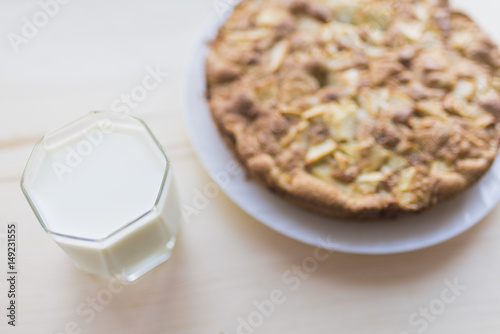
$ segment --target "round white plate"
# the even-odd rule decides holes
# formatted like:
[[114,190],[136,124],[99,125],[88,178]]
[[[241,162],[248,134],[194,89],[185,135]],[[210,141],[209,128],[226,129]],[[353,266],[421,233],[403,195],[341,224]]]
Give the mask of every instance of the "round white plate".
[[495,206],[500,198],[500,159],[496,160],[494,165],[484,177],[470,189],[453,199],[417,215],[407,215],[394,220],[371,221],[361,222],[329,218],[306,211],[283,200],[256,182],[245,178],[244,172],[232,177],[230,182],[213,176],[221,172],[227,171],[227,165],[234,157],[220,136],[213,122],[204,96],[205,88],[204,63],[208,48],[206,43],[213,39],[223,19],[217,17],[209,21],[196,43],[189,61],[185,85],[185,117],[192,144],[199,158],[206,169],[227,195],[246,212],[271,228],[285,235],[308,244],[343,252],[365,254],[387,254],[411,251],[435,245],[454,237],[465,231],[483,219]]

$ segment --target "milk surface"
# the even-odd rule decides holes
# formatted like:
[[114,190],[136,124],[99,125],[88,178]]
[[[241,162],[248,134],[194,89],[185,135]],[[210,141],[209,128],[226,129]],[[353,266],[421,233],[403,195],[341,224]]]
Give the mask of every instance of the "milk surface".
[[[49,151],[40,168],[31,189],[32,197],[36,204],[44,208],[44,217],[53,232],[91,239],[99,239],[105,237],[153,208],[160,188],[167,162],[149,138],[141,131],[122,131],[116,129],[111,133],[91,131],[91,136],[97,139],[94,144],[86,137],[68,146],[54,148]],[[90,143],[92,148],[85,151],[77,148],[89,145],[81,145],[82,141]],[[76,162],[71,166],[67,164],[68,157],[70,162]],[[87,157],[79,154],[89,152]],[[64,166],[69,168],[64,173]],[[78,159],[79,155],[81,160],[77,165]]]

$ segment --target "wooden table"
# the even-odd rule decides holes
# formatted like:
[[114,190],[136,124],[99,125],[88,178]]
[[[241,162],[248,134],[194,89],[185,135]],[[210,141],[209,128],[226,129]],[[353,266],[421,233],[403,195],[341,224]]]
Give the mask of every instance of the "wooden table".
[[[6,246],[3,239],[0,254],[0,333],[89,333],[93,334],[198,333],[309,333],[390,334],[413,333],[500,333],[500,208],[496,208],[487,218],[467,233],[438,246],[412,253],[388,256],[364,256],[321,252],[276,233],[246,214],[221,193],[183,227],[173,258],[133,284],[123,287],[115,282],[85,274],[77,269],[42,229],[21,193],[19,182],[23,169],[34,143],[46,132],[91,110],[109,110],[141,83],[149,67],[159,67],[169,75],[131,113],[147,121],[174,162],[183,204],[192,204],[195,189],[201,189],[211,180],[193,153],[182,120],[182,85],[184,66],[191,42],[204,19],[215,12],[214,4],[232,4],[233,0],[145,1],[88,0],[70,2],[51,9],[55,14],[44,23],[37,1],[0,2],[1,53],[0,78],[0,232],[4,240],[9,222],[18,223],[18,244],[17,327],[7,326]],[[500,4],[479,0],[468,4],[475,15],[481,15],[484,25],[493,31],[498,25],[497,15]],[[25,17],[32,21],[34,14],[42,27],[21,43],[16,54],[7,33],[21,34]],[[316,269],[310,259],[315,257],[321,259]]]

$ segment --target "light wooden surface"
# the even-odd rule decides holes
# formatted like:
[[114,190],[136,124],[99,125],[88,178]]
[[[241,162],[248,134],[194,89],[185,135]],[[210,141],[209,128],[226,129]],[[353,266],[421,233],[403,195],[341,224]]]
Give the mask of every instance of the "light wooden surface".
[[[374,257],[333,253],[325,256],[318,268],[302,278],[290,272],[296,266],[303,268],[315,254],[315,249],[277,234],[244,213],[223,194],[211,200],[208,206],[184,225],[173,258],[133,284],[119,291],[107,280],[88,275],[75,268],[67,257],[43,231],[20,191],[19,180],[32,146],[44,133],[91,110],[109,110],[112,102],[141,82],[146,73],[146,66],[160,66],[170,74],[132,113],[146,120],[161,141],[174,163],[183,203],[191,205],[195,189],[202,189],[211,180],[195,156],[187,137],[182,118],[182,83],[184,66],[191,42],[204,19],[215,12],[214,4],[235,2],[204,0],[175,1],[143,0],[74,1],[62,6],[58,14],[15,54],[6,36],[8,32],[20,33],[24,16],[31,18],[40,8],[36,1],[0,1],[0,115],[0,238],[6,231],[8,222],[17,222],[19,227],[18,327],[6,326],[5,243],[0,248],[0,333],[71,333],[72,322],[79,327],[74,333],[108,334],[157,333],[238,333],[238,319],[252,317],[259,326],[239,333],[341,333],[358,334],[445,333],[500,333],[500,207],[496,209],[476,227],[453,240],[432,248],[407,254]],[[481,15],[484,25],[493,30],[499,23],[495,17],[500,5],[483,0],[468,4],[475,15]],[[276,288],[284,293],[271,315],[260,321],[255,303],[267,300]],[[454,279],[466,287],[452,303],[443,303],[441,293]],[[418,313],[430,305],[441,314],[426,322]],[[94,318],[80,306],[93,298],[98,299]],[[418,325],[408,322],[414,311],[417,315]]]

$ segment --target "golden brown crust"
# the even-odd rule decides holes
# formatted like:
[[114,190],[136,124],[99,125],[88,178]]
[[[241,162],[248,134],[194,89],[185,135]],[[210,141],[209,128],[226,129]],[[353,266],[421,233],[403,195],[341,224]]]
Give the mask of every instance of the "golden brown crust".
[[245,0],[238,6],[212,43],[206,63],[207,95],[212,115],[223,138],[251,176],[282,197],[307,209],[334,217],[360,219],[393,216],[403,212],[418,212],[458,194],[475,182],[489,169],[497,153],[500,135],[500,59],[498,49],[467,15],[450,9],[446,1],[380,0],[337,1],[309,0]]

